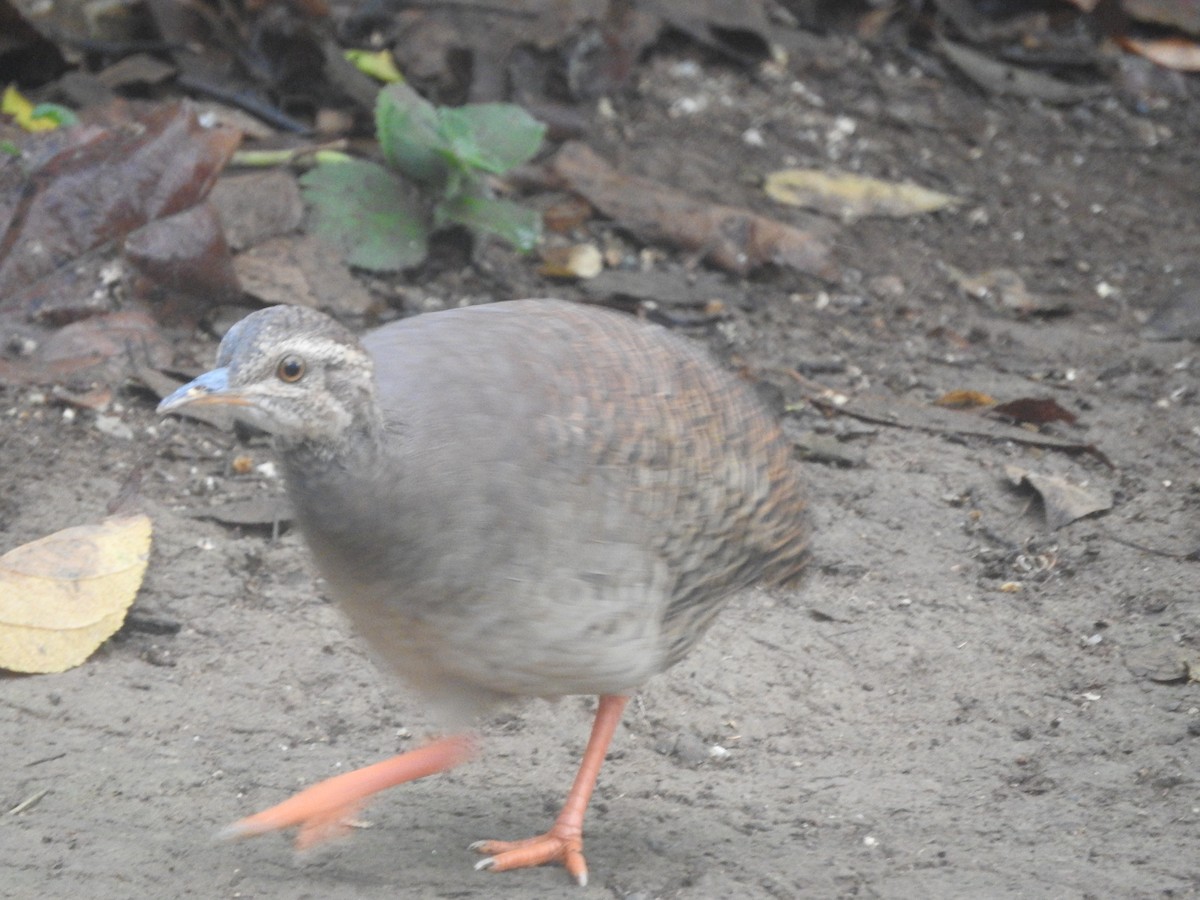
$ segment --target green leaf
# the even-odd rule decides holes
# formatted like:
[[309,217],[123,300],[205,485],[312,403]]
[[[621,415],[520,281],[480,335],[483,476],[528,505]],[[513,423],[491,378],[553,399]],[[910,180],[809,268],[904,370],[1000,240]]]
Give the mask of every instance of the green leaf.
[[440,121],[440,132],[445,150],[459,166],[473,168],[496,174],[501,174],[531,159],[540,147],[547,128],[518,106],[511,104],[492,103],[488,104],[472,104],[454,108],[443,107],[438,110]]
[[425,213],[415,187],[376,163],[358,160],[323,163],[301,177],[301,185],[314,213],[313,232],[340,248],[347,262],[355,266],[375,271],[392,271],[420,264],[426,256],[428,232]]
[[381,149],[387,162],[408,177],[423,184],[440,185],[444,180],[446,172],[445,143],[439,131],[439,116],[436,108],[405,83],[395,83],[381,90],[376,101],[376,130]]
[[54,103],[42,103],[33,107],[32,116],[35,120],[46,120],[53,122],[55,126],[61,128],[74,126],[79,122],[75,113],[70,109]]
[[494,234],[521,251],[527,252],[535,248],[541,236],[541,217],[537,212],[511,201],[468,194],[462,194],[441,202],[435,211],[435,220],[439,225],[449,222],[460,224],[474,231]]

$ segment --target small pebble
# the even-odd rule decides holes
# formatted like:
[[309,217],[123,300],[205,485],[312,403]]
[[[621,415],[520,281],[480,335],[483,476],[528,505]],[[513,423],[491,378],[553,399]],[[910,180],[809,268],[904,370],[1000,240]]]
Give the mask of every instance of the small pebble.
[[98,415],[95,420],[95,426],[98,431],[108,436],[124,440],[131,440],[135,437],[132,429],[117,416]]

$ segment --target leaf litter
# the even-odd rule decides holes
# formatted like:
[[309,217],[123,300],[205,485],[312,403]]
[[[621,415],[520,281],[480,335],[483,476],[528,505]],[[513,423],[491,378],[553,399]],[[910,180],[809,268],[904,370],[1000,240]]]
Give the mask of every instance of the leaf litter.
[[59,673],[80,664],[120,628],[137,594],[149,560],[151,541],[151,520],[145,515],[107,519],[100,523],[71,527],[10,550],[0,558],[0,668],[26,673]]

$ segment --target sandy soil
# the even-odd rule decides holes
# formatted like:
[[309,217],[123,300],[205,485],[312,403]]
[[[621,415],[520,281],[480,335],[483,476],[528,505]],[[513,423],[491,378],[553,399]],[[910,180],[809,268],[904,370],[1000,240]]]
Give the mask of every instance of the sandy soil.
[[[230,474],[235,454],[267,462],[270,448],[188,422],[157,422],[150,397],[130,387],[115,410],[133,437],[103,432],[87,411],[69,419],[38,390],[5,392],[0,440],[0,543],[6,548],[77,522],[97,520],[120,494],[154,518],[155,544],[146,582],[128,625],[88,663],[63,675],[0,680],[0,724],[6,762],[0,796],[0,896],[19,898],[356,898],[606,896],[630,898],[807,897],[1175,898],[1200,894],[1200,685],[1185,676],[1200,671],[1200,608],[1196,596],[1199,425],[1196,345],[1143,340],[1147,313],[1170,296],[1197,291],[1197,96],[1143,117],[1114,96],[1067,109],[981,96],[963,83],[922,73],[903,58],[832,38],[813,42],[792,77],[756,81],[705,59],[695,68],[654,61],[639,94],[593,143],[619,165],[720,200],[783,215],[736,174],[807,162],[915,180],[964,198],[960,212],[917,219],[864,221],[837,232],[843,282],[830,288],[782,271],[728,284],[729,318],[690,331],[774,384],[799,447],[825,447],[805,462],[817,532],[812,576],[798,593],[748,593],[735,601],[696,653],[640,693],[616,739],[589,816],[587,844],[593,886],[580,893],[557,868],[493,875],[472,871],[471,840],[531,835],[549,823],[573,775],[594,699],[529,704],[484,723],[484,755],[458,771],[385,794],[353,837],[299,861],[280,835],[232,845],[212,839],[218,828],[311,782],[414,745],[429,723],[402,688],[376,669],[327,599],[296,533],[230,528],[187,515],[211,503],[281,490],[269,476]],[[793,369],[859,403],[875,397],[920,416],[945,391],[971,388],[1004,399],[1051,396],[1080,419],[1049,432],[1099,449],[1109,460],[959,432],[873,424],[806,404]],[[406,310],[575,289],[541,284],[529,263],[489,249],[475,267],[445,266],[403,286]],[[1064,478],[1115,497],[1112,511],[1049,530],[1038,502],[1006,482],[1006,464]],[[1009,267],[1061,314],[1029,317],[957,289],[948,267],[972,274]],[[190,335],[180,360],[207,363],[213,343]],[[670,115],[680,97],[705,98],[692,115]]]

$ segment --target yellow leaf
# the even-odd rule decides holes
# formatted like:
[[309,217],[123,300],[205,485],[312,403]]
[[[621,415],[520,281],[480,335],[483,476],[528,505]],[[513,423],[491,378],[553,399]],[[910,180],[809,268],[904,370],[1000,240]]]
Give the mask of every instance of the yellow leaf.
[[53,118],[47,117],[34,117],[34,105],[19,92],[15,86],[9,85],[0,97],[0,113],[11,116],[18,126],[29,132],[36,132],[52,130],[59,126]]
[[846,222],[869,216],[904,217],[936,211],[960,203],[958,198],[927,189],[908,182],[896,183],[845,173],[831,173],[809,169],[787,169],[771,173],[765,178],[764,191],[773,199],[783,204],[802,207],[837,216]]
[[363,73],[383,83],[393,83],[403,81],[403,77],[396,65],[394,59],[389,50],[369,51],[358,49],[345,50],[345,58]]
[[151,538],[151,519],[140,515],[69,528],[13,549],[0,557],[0,668],[29,673],[62,672],[83,662],[122,624],[140,586],[148,562]]
[[593,278],[600,274],[604,266],[602,254],[598,248],[590,243],[565,247],[548,248],[542,251],[543,262],[537,272],[546,277],[588,279]]
[[994,398],[983,392],[965,389],[960,389],[947,392],[934,401],[934,405],[954,409],[971,409],[992,406],[997,402]]

